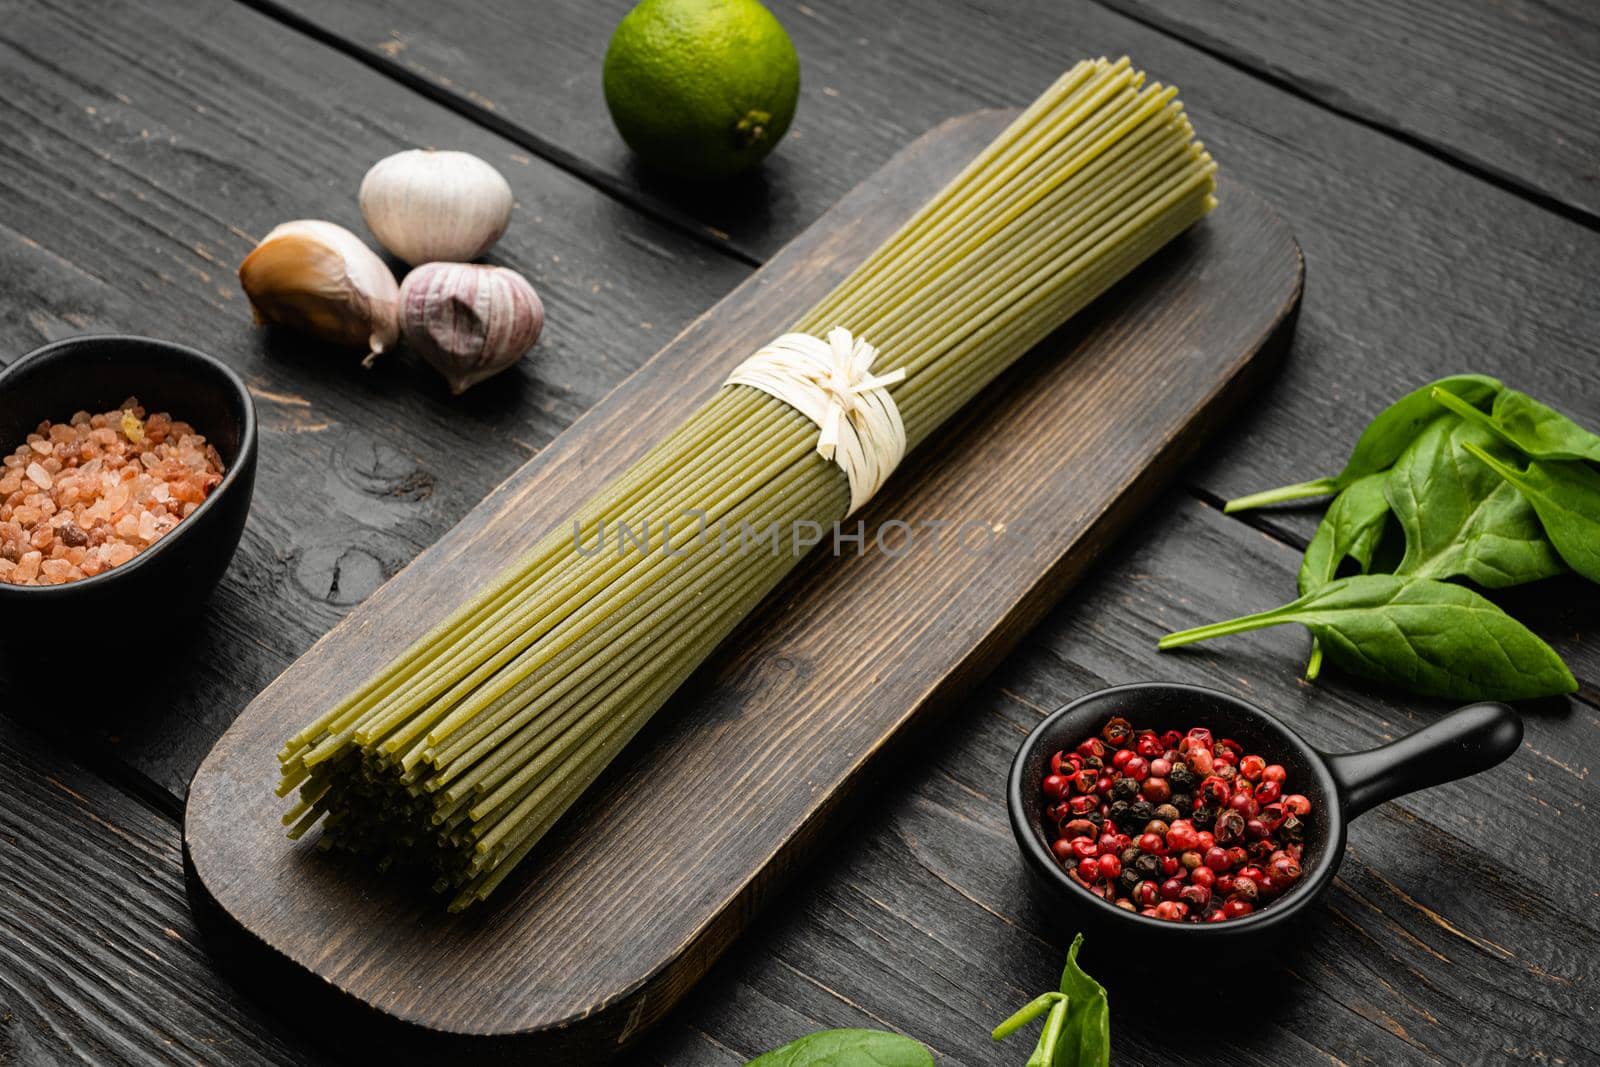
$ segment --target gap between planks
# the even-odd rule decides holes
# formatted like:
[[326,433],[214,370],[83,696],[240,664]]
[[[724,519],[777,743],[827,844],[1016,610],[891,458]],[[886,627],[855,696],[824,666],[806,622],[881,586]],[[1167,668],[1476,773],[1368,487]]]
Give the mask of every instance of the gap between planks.
[[[452,90],[432,82],[385,55],[326,28],[272,0],[236,0],[243,5],[350,58],[501,137],[507,139],[611,199],[749,267],[758,269],[766,259],[666,202],[645,195],[624,182],[517,123]],[[1209,57],[1276,90],[1415,149],[1436,160],[1587,229],[1600,233],[1600,216],[1568,204],[1521,181],[1380,120],[1328,102],[1288,78],[1262,69],[1221,45],[1188,39],[1159,21],[1123,9],[1112,0],[1094,0],[1100,8]],[[1301,553],[1307,541],[1264,518],[1253,514],[1227,516]],[[1189,485],[1186,491],[1202,505],[1221,511],[1224,500],[1202,487]],[[1600,690],[1600,680],[1583,682],[1584,689],[1573,698],[1600,711],[1600,699],[1586,690]]]
[[[764,258],[670,204],[642,194],[615,177],[509,119],[456,92],[423,78],[394,60],[326,28],[272,0],[236,0],[244,6],[346,56],[469,121],[516,144],[611,199],[754,269],[762,266]],[[1205,55],[1272,88],[1394,140],[1587,229],[1600,233],[1600,216],[1565,203],[1516,179],[1358,111],[1332,104],[1287,78],[1262,69],[1222,45],[1188,39],[1158,20],[1127,11],[1110,0],[1094,0],[1101,8]],[[159,798],[171,798],[171,793],[133,769],[108,773],[102,766],[122,767],[119,761],[99,758],[97,772],[167,817],[181,820],[181,802],[176,810]],[[1307,547],[1304,539],[1257,515],[1228,515],[1231,519],[1301,553]],[[1200,486],[1185,485],[1184,491],[1203,506],[1222,512],[1223,499]],[[1600,711],[1600,700],[1581,690],[1572,699]],[[1585,690],[1596,686],[1585,680]]]
[[[322,26],[273,0],[236,0],[243,5],[354,60],[476,124],[524,148],[602,194],[748,266],[759,267],[765,258],[664,200],[643,193],[581,157],[467,97],[427,79],[381,53]],[[1600,215],[1546,193],[1513,175],[1429,139],[1406,131],[1382,119],[1330,101],[1297,83],[1293,78],[1267,70],[1220,43],[1188,38],[1162,21],[1126,9],[1114,0],[1093,0],[1099,8],[1223,64],[1271,88],[1421,152],[1431,158],[1590,231],[1600,233]]]
[[8,714],[7,719],[12,725],[39,740],[68,752],[77,765],[91,772],[115,791],[147,810],[181,828],[184,816],[185,798],[175,794],[129,762],[121,758],[105,744],[80,745],[76,739],[57,733],[24,716]]
[[1098,7],[1198,52],[1272,88],[1402,144],[1592,232],[1600,232],[1600,214],[1562,200],[1493,165],[1475,159],[1447,145],[1404,130],[1376,116],[1329,101],[1287,75],[1272,72],[1220,41],[1190,38],[1161,19],[1127,9],[1115,0],[1092,0]]
[[280,5],[276,0],[236,0],[240,4],[355,61],[498,136],[518,145],[547,163],[619,203],[749,267],[758,269],[765,259],[734,242],[727,235],[661,199],[647,196],[629,187],[625,182],[522,126],[445,87],[436,84],[378,52],[358,44]]

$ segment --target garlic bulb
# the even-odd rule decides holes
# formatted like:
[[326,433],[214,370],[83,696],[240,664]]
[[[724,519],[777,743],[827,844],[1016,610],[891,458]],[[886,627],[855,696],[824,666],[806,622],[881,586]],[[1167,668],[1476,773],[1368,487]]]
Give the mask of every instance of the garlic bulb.
[[400,321],[405,341],[445,377],[456,395],[516,362],[536,342],[545,321],[542,303],[532,287],[520,274],[503,267],[454,263],[430,263],[409,272],[400,290]]
[[274,323],[299,329],[336,344],[368,347],[367,365],[396,342],[399,334],[397,311],[399,291],[392,272],[382,259],[353,233],[335,223],[317,220],[296,220],[276,226],[245,259],[238,270],[241,284],[251,302],[257,323]]
[[388,251],[413,266],[435,261],[463,262],[479,258],[499,239],[509,224],[513,201],[512,189],[498,170],[480,158],[462,151],[405,150],[379,161],[366,174],[359,191],[360,206],[368,227]]

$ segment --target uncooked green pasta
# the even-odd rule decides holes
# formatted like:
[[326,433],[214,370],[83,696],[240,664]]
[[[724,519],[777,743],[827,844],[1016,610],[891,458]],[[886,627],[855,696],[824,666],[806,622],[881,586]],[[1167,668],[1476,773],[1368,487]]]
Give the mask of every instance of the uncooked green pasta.
[[[457,910],[492,892],[686,678],[801,558],[786,539],[798,523],[828,530],[852,509],[852,487],[842,467],[819,454],[819,423],[760,388],[730,383],[623,474],[400,656],[290,739],[281,753],[281,796],[299,795],[284,820],[295,838],[321,822],[321,845],[367,855],[379,866],[423,867]],[[872,375],[906,374],[887,388],[913,448],[1021,355],[1214,206],[1214,164],[1197,141],[1173,89],[1150,84],[1124,60],[1082,62],[1047,90],[947,186],[792,328],[819,338],[841,327],[879,352]]]

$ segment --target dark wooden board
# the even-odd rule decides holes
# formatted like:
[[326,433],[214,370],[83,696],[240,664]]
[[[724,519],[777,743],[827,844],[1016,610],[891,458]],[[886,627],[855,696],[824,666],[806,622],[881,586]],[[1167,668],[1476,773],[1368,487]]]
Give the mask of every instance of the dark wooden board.
[[[1299,295],[1300,255],[1287,230],[1255,196],[1234,184],[1222,187],[1223,208],[978,400],[964,425],[910,463],[864,517],[910,521],[979,516],[1018,537],[991,555],[820,560],[803,568],[685,694],[548,841],[487,908],[450,918],[437,901],[284,840],[272,791],[273,753],[307,714],[409,644],[462,590],[501,567],[652,442],[637,426],[670,427],[713,390],[729,368],[825,292],[1004,125],[1008,113],[988,112],[949,122],[914,143],[647,364],[345,620],[248,707],[202,765],[191,787],[184,831],[193,897],[231,947],[252,946],[281,989],[336,990],[415,1053],[427,1032],[473,1035],[484,1052],[592,1057],[620,1047],[661,1016],[723,950],[765,897],[813,850],[826,825],[901,732],[965,694],[1263,375],[1285,339]],[[867,648],[820,620],[870,617],[876,630]]]
[[[635,213],[559,170],[349,60],[238,4],[98,2],[84,18],[84,4],[30,2],[0,5],[0,364],[57,337],[88,331],[145,333],[191,343],[223,359],[251,385],[261,419],[261,460],[253,509],[239,553],[204,617],[181,641],[186,657],[154,687],[125,691],[115,705],[44,720],[81,741],[87,732],[149,779],[174,812],[199,761],[242,706],[332,625],[699,313],[749,273],[747,268]],[[518,200],[511,227],[491,258],[526,274],[547,305],[548,327],[529,360],[458,399],[409,355],[363,373],[354,356],[254,328],[234,270],[258,237],[286,218],[324,216],[365,234],[355,199],[361,176],[374,160],[415,143],[459,147],[486,157],[508,177]],[[31,707],[33,649],[11,660],[0,641],[0,691]]]
[[0,1064],[30,1067],[69,1062],[134,1065],[217,1063],[253,1065],[319,1062],[319,1056],[239,998],[211,969],[183,898],[178,828],[167,818],[111,786],[62,751],[8,719],[0,718]]
[[1600,128],[1583,118],[1600,110],[1600,22],[1589,0],[1503,0],[1497,3],[1393,3],[1386,0],[1345,0],[1337,4],[1228,0],[1167,4],[1141,0],[1098,0],[1108,6],[1246,68],[1334,110],[1391,131],[1552,205],[1592,228],[1600,221]]
[[[1250,185],[1277,205],[1306,251],[1312,277],[1287,371],[1198,463],[1189,477],[1198,490],[1220,498],[1310,477],[1335,467],[1366,421],[1391,399],[1430,379],[1471,369],[1501,374],[1518,387],[1559,402],[1580,421],[1600,428],[1600,381],[1593,373],[1594,277],[1600,276],[1600,235],[1379,129],[1336,113],[1099,4],[1035,0],[1017,3],[904,0],[888,6],[835,0],[776,0],[771,6],[794,38],[803,66],[801,106],[789,139],[750,180],[706,195],[661,183],[637,168],[611,127],[598,82],[603,49],[630,0],[553,5],[533,19],[516,0],[483,0],[460,12],[421,0],[354,0],[336,5],[299,0],[274,0],[338,39],[344,47],[432,87],[466,111],[518,130],[524,143],[637,203],[687,211],[718,231],[743,255],[768,255],[914,135],[945,116],[975,107],[1025,103],[1077,56],[1126,53],[1154,76],[1179,86],[1197,129],[1227,174]],[[1560,62],[1575,73],[1537,89],[1541,93],[1581,92],[1599,79],[1581,4],[1565,0],[1545,17],[1574,25]],[[1542,119],[1520,124],[1550,141],[1552,129],[1578,149],[1596,136],[1583,105],[1557,114],[1549,104],[1526,102]],[[1351,54],[1345,39],[1285,17],[1282,34],[1305,33],[1300,49],[1334,56]],[[1315,515],[1279,511],[1272,520],[1288,536],[1309,537]],[[1455,18],[1513,21],[1518,5],[1479,5]],[[1444,70],[1444,96],[1481,83],[1465,71]],[[1437,7],[1391,3],[1392,17],[1420,22]],[[1467,43],[1472,55],[1526,39],[1506,31],[1487,44]],[[1376,75],[1348,92],[1389,92],[1393,84]],[[1574,665],[1600,678],[1600,652]],[[1515,124],[1508,99],[1489,118]],[[1338,4],[1320,16],[1325,23],[1350,8]],[[1416,45],[1437,58],[1436,37]],[[1520,142],[1504,142],[1501,155],[1516,155]]]
[[[1316,685],[1301,685],[1290,668],[1308,649],[1303,629],[1267,631],[1179,654],[1156,652],[1153,637],[1169,626],[1228,614],[1275,586],[1292,585],[1299,558],[1292,550],[1182,496],[1169,495],[1021,645],[949,723],[885,774],[846,846],[775,903],[657,1031],[638,1062],[689,1067],[731,1067],[816,1028],[862,1026],[896,1029],[930,1043],[941,1067],[1022,1063],[1026,1037],[994,1047],[989,1028],[1056,981],[1070,935],[1033,896],[1006,820],[1003,786],[1015,748],[1039,718],[1060,704],[1102,686],[1159,678],[1213,686],[1261,702],[1327,749],[1368,747],[1433,721],[1447,705],[1372,690],[1330,675]],[[1228,1022],[1199,1043],[1191,1030],[1152,1026],[1151,979],[1192,983],[1208,961],[1151,961],[1146,981],[1111,985],[1112,1062],[1117,1065],[1583,1063],[1600,1061],[1600,1040],[1591,1024],[1600,1008],[1600,907],[1587,858],[1565,845],[1600,805],[1600,717],[1588,706],[1557,702],[1525,709],[1527,737],[1522,751],[1489,773],[1405,798],[1356,820],[1339,880],[1303,929],[1309,948],[1287,949],[1281,963],[1244,976],[1260,996],[1252,1010],[1201,1017]],[[1083,959],[1096,974],[1121,946],[1089,943]]]

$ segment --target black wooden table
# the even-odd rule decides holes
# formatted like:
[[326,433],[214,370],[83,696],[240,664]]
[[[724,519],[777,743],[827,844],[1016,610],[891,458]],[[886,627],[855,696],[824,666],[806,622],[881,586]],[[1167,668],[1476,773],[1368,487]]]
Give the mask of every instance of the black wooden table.
[[[1158,657],[1158,633],[1285,601],[1315,512],[1222,516],[1220,499],[1330,470],[1368,417],[1390,397],[1446,372],[1485,370],[1600,425],[1600,22],[1590,0],[1506,0],[1493,4],[1290,0],[775,3],[803,58],[803,102],[791,135],[757,178],[712,198],[662,183],[635,168],[609,126],[598,87],[600,55],[627,3],[256,0],[0,0],[0,363],[63,335],[117,330],[183,339],[222,356],[248,379],[263,418],[262,473],[244,545],[199,627],[176,634],[178,653],[142,666],[92,654],[54,686],[37,648],[64,639],[94,641],[142,619],[84,619],[81,634],[0,634],[0,1064],[320,1062],[337,1050],[245,1002],[210,969],[184,902],[177,841],[184,788],[200,757],[246,701],[337,620],[667,339],[899,146],[949,114],[1023,102],[1078,56],[1122,53],[1181,89],[1198,129],[1225,169],[1273,201],[1304,245],[1309,276],[1298,336],[1281,377],[938,735],[925,737],[831,854],[779,900],[633,1058],[644,1063],[730,1065],[815,1028],[873,1025],[912,1033],[948,1063],[1019,1064],[1027,1049],[990,1045],[988,1028],[1056,979],[1066,939],[1025,889],[1000,790],[1016,742],[1064,699],[1107,684],[1156,677],[1206,683],[1262,700],[1323,748],[1366,747],[1434,720],[1443,706],[1297,676],[1306,638],[1287,630]],[[1310,923],[1308,945],[1256,975],[1260,1006],[1178,1037],[1161,1037],[1173,995],[1122,990],[1112,1002],[1116,1063],[1600,1063],[1600,887],[1593,858],[1600,764],[1600,594],[1580,582],[1549,581],[1508,598],[1572,664],[1580,694],[1528,709],[1524,749],[1495,771],[1387,805],[1355,824],[1340,881]],[[512,180],[520,209],[493,257],[530,277],[551,313],[536,359],[459,401],[409,358],[363,373],[350,360],[275,344],[253,329],[233,271],[261,234],[283,219],[320,215],[361,230],[353,192],[371,161],[412,144],[464,148],[490,159]],[[1206,961],[1151,960],[1152,989],[1205,981]]]

